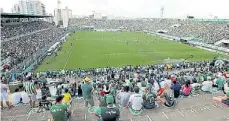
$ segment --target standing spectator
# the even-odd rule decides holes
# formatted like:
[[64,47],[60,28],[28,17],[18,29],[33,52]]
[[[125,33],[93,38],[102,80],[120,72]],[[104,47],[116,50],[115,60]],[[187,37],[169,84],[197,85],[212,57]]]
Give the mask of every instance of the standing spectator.
[[68,106],[70,104],[71,98],[71,94],[70,94],[68,89],[65,89],[64,98],[63,99],[63,103],[67,104]]
[[3,100],[5,100],[8,107],[9,109],[10,107],[8,96],[7,87],[4,83],[3,85],[3,83],[1,80],[1,109],[4,109],[3,102]]
[[82,97],[82,88],[81,87],[82,83],[80,82],[78,82],[78,90],[77,88],[78,96],[77,94],[78,98],[80,98]]
[[24,87],[27,94],[28,93],[29,98],[30,102],[29,100],[30,106],[31,108],[35,108],[36,94],[37,94],[35,85],[34,84],[32,81],[32,77],[28,77],[27,81],[24,83]]
[[90,85],[90,80],[87,76],[84,81],[85,81],[85,84],[82,84],[81,88],[82,88],[83,97],[85,102],[85,106],[88,107],[88,102],[92,108],[94,106],[94,102],[92,93],[93,91],[91,83]]

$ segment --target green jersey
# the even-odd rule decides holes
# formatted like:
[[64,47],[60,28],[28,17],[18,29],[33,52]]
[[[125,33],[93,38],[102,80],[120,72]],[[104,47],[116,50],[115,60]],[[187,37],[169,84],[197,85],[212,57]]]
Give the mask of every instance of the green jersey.
[[50,110],[54,121],[67,121],[67,105],[63,104],[57,104],[52,106],[51,106]]
[[224,79],[220,78],[221,79],[217,79],[216,84],[218,85],[218,89],[220,89],[221,90],[224,86],[225,82]]
[[24,82],[23,85],[25,89],[25,91],[29,94],[34,94],[35,92],[34,93],[35,86],[33,82]]
[[110,94],[114,97],[116,97],[116,91],[117,93],[116,88],[112,87],[111,87]]

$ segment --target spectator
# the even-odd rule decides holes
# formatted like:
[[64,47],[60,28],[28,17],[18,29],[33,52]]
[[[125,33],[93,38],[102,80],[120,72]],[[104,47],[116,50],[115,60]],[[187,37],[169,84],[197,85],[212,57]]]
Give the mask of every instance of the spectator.
[[68,121],[68,118],[69,120],[71,113],[69,112],[71,112],[69,108],[68,108],[66,104],[62,104],[63,96],[58,96],[56,97],[56,101],[55,105],[52,105],[50,109],[50,111],[52,115],[54,121]]
[[143,107],[146,109],[152,109],[156,107],[160,107],[159,106],[156,102],[156,98],[157,98],[156,94],[152,93],[150,90],[150,86],[147,85],[143,96]]
[[117,97],[120,107],[125,107],[127,104],[131,95],[129,92],[129,87],[128,86],[124,86],[123,88],[123,92],[120,92],[117,96]]
[[182,86],[181,90],[181,94],[184,96],[189,96],[191,92],[191,87],[192,89],[191,85],[190,80],[187,80],[183,86]]
[[142,106],[143,102],[143,97],[142,96],[139,92],[140,88],[139,90],[139,87],[135,87],[134,90],[135,93],[130,96],[128,103],[126,107],[130,107],[130,110],[133,112],[139,112],[140,113],[142,109],[143,105]]
[[68,105],[70,105],[71,98],[71,94],[70,94],[68,89],[65,89],[65,93],[62,95],[64,95],[63,102],[64,103]]
[[157,100],[161,102],[162,102],[163,105],[167,107],[171,107],[174,106],[175,102],[175,101],[172,96],[172,91],[166,83],[164,86],[164,90],[162,87],[161,94],[157,96]]
[[85,106],[88,107],[88,102],[92,108],[94,106],[94,102],[92,92],[92,85],[90,84],[90,80],[87,76],[84,81],[85,81],[85,84],[82,84],[81,88],[82,88],[83,97],[85,102]]
[[223,96],[213,97],[213,101],[216,103],[222,103],[228,106],[229,106],[229,92],[225,92],[227,93]]
[[207,80],[202,83],[202,88],[200,89],[204,92],[211,92],[212,88],[213,82],[212,82],[210,77],[207,77]]
[[171,89],[172,89],[174,94],[174,98],[178,98],[180,95],[181,86],[179,82],[177,81],[173,81],[172,86],[171,84]]
[[28,93],[29,98],[30,102],[29,100],[30,106],[30,108],[35,108],[36,94],[37,94],[35,85],[34,84],[32,81],[32,77],[28,77],[27,81],[25,83],[24,81],[24,85],[23,83],[26,93]]
[[95,110],[95,115],[99,118],[98,121],[119,121],[120,113],[120,112],[118,108],[114,106],[114,100],[113,96],[108,96],[106,99],[107,107],[100,107]]
[[8,93],[8,89],[6,85],[2,83],[2,80],[1,82],[1,109],[4,109],[3,101],[5,100],[6,104],[8,107],[8,108],[12,108],[11,107],[9,103]]
[[18,88],[16,89],[15,90],[15,91],[12,95],[12,105],[16,105],[22,102],[22,98],[21,93],[20,93]]

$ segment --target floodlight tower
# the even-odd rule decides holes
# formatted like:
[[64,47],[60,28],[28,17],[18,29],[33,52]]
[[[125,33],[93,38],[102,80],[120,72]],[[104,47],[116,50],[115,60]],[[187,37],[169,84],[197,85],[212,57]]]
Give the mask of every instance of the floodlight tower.
[[164,6],[162,6],[160,12],[161,12],[160,17],[163,18],[164,12]]
[[61,0],[57,0],[57,9],[61,9]]

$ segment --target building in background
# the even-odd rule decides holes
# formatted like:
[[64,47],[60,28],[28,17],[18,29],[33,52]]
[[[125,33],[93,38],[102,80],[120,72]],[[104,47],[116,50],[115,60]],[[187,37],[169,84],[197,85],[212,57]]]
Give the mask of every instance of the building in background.
[[12,11],[14,13],[24,14],[39,15],[46,15],[45,5],[40,1],[38,0],[20,0],[18,3],[13,6]]
[[58,0],[57,5],[57,7],[54,11],[54,21],[57,26],[64,27],[68,27],[68,23],[70,18],[72,18],[72,10],[67,7],[67,5],[63,10],[61,7],[61,2],[62,1]]
[[3,8],[0,8],[0,13],[3,13],[4,12]]

